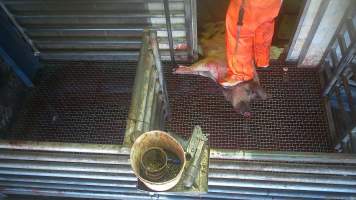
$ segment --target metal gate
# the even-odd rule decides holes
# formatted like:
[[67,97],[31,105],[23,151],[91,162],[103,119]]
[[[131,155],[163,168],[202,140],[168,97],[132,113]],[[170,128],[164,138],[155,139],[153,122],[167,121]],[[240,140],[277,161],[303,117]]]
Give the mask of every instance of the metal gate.
[[[168,35],[166,29],[163,1],[159,0],[107,0],[71,1],[67,0],[61,1],[51,0],[47,1],[35,0],[0,0],[1,10],[6,13],[18,30],[22,33],[22,37],[31,45],[34,53],[40,55],[41,59],[51,60],[137,60],[142,42],[141,38],[144,28],[150,28],[157,31],[160,50],[161,49],[162,60],[169,60],[169,54]],[[171,13],[172,31],[174,42],[174,47],[177,60],[190,61],[196,56],[197,48],[196,5],[195,0],[169,0],[169,6]]]

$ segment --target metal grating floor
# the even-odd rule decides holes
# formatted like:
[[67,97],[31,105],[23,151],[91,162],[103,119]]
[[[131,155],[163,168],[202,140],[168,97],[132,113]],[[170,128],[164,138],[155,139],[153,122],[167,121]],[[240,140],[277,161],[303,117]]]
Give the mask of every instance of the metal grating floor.
[[[329,152],[333,151],[329,137],[329,132],[326,115],[320,97],[320,83],[318,72],[312,69],[301,69],[297,68],[293,65],[274,64],[271,71],[265,72],[259,72],[262,85],[272,97],[266,101],[260,101],[252,104],[253,113],[253,117],[249,119],[244,119],[238,114],[233,111],[229,103],[225,101],[222,95],[214,82],[209,79],[203,77],[190,75],[173,75],[168,73],[167,77],[169,98],[172,112],[172,119],[167,125],[168,130],[186,137],[190,135],[193,129],[194,125],[200,125],[205,133],[210,134],[209,139],[211,147],[218,148],[229,148],[247,150],[271,150],[290,151],[313,152]],[[287,75],[284,74],[283,67],[288,67]]]
[[[329,152],[333,151],[328,135],[329,131],[323,105],[319,96],[320,86],[318,71],[310,69],[299,69],[292,65],[287,66],[276,63],[269,72],[259,72],[261,83],[272,98],[266,101],[255,102],[252,106],[254,116],[249,119],[244,119],[232,110],[230,104],[225,101],[217,86],[209,79],[197,76],[173,75],[168,72],[166,78],[173,119],[166,124],[168,130],[186,137],[190,135],[195,125],[201,125],[205,133],[209,134],[210,145],[215,148],[227,148],[257,150],[270,150],[316,152]],[[136,63],[119,62],[51,62],[46,64],[46,70],[38,78],[38,86],[28,98],[18,118],[13,124],[6,139],[18,139],[42,141],[72,142],[106,144],[122,144],[134,79]],[[284,76],[283,67],[288,67],[288,73]]]
[[123,140],[131,97],[131,92],[134,81],[136,63],[118,62],[113,63],[107,62],[52,62],[44,64],[46,69],[37,77],[38,80],[37,87],[28,98],[18,118],[14,123],[10,130],[10,134],[7,135],[8,139],[18,139],[40,141],[63,142],[95,143],[98,144],[121,144]]

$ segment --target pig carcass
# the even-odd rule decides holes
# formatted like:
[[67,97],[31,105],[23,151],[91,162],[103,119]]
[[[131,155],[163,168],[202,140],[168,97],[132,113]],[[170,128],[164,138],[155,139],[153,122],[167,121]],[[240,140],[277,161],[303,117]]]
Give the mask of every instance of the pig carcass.
[[172,72],[175,74],[190,74],[203,76],[211,79],[217,83],[220,87],[225,98],[228,101],[232,104],[234,110],[239,113],[246,117],[250,117],[251,113],[250,102],[256,99],[260,99],[264,100],[267,99],[267,94],[260,85],[257,73],[255,70],[255,75],[253,80],[241,83],[233,87],[225,88],[220,86],[219,81],[223,79],[227,72],[227,67],[225,59],[220,56],[210,56],[197,62],[190,66],[185,66],[181,65]]

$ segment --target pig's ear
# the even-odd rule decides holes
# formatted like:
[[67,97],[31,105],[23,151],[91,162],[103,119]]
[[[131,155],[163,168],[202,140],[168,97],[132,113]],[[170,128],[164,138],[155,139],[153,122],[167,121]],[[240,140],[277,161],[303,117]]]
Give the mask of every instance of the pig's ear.
[[263,89],[259,83],[254,81],[251,85],[251,89],[256,96],[258,98],[264,100],[268,99],[268,96],[264,89]]
[[255,91],[255,92],[257,95],[257,97],[263,100],[267,100],[268,99],[268,95],[265,91],[261,86],[258,86]]

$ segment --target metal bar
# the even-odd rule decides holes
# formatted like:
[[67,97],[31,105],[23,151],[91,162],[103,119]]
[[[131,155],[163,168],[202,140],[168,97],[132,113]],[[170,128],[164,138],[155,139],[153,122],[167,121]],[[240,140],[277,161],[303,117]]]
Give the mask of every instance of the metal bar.
[[[330,102],[328,97],[326,97],[322,98],[322,99],[325,110],[325,111],[327,118],[329,130],[329,135],[331,140],[333,144],[333,146],[335,146],[337,145],[336,138],[337,140],[337,136],[334,119],[332,111]],[[323,70],[325,71],[326,77],[323,75],[325,74],[321,71],[319,74],[319,75],[321,86],[322,88],[325,84],[325,77],[327,79],[330,77],[331,71],[330,66],[328,61],[327,61],[325,62],[324,63]]]
[[[95,186],[91,186],[85,185],[87,186],[79,185],[55,184],[51,183],[52,184],[40,183],[36,183],[18,182],[4,181],[0,181],[0,187],[19,187],[40,188],[52,189],[67,190],[77,190],[81,191],[102,192],[116,192],[118,188],[119,187],[113,187]],[[131,182],[133,183],[121,184],[120,188],[135,189],[136,187],[136,182]]]
[[153,97],[152,114],[150,121],[150,126],[152,129],[153,130],[164,130],[163,128],[156,126],[156,122],[159,117],[159,113],[157,111],[157,106],[159,102],[159,95],[160,87],[158,79],[156,77],[155,84],[154,93]]
[[208,176],[210,178],[214,178],[219,179],[217,178],[228,180],[226,179],[237,180],[235,179],[244,180],[269,181],[292,182],[308,183],[321,184],[327,184],[348,185],[356,185],[356,180],[354,177],[350,176],[323,175],[311,174],[289,173],[277,172],[279,173],[271,172],[248,171],[232,170],[214,169],[210,169]]
[[241,181],[236,179],[237,180],[226,180],[222,179],[208,178],[209,186],[214,186],[235,187],[262,188],[269,189],[292,190],[314,191],[327,192],[333,192],[354,193],[356,196],[356,187],[354,186],[339,185],[325,184],[319,184],[299,183],[285,182],[263,181],[259,181],[245,180]]
[[356,122],[356,110],[355,106],[353,102],[352,89],[351,91],[350,87],[347,77],[343,76],[342,75],[342,80],[344,88],[345,91],[348,98],[348,102],[350,110],[351,110],[352,120]]
[[151,199],[168,200],[186,200],[184,199],[190,200],[203,199],[207,200],[224,199],[230,199],[228,200],[237,199],[242,199],[279,200],[287,200],[291,199],[295,200],[297,198],[291,198],[285,197],[281,198],[277,197],[272,197],[256,195],[232,194],[234,195],[228,194],[212,193],[208,195],[194,195],[190,196],[186,195],[167,195],[151,193],[151,194],[144,192],[137,192],[136,194],[120,193],[108,193],[90,192],[67,190],[55,190],[40,188],[34,190],[30,188],[21,187],[23,188],[8,188],[1,190],[6,194],[17,194],[43,196],[49,196],[72,197],[92,199],[130,199],[134,200],[138,199],[153,200]]
[[307,11],[310,5],[311,1],[312,0],[305,0],[303,1],[303,5],[300,9],[297,20],[298,22],[298,24],[296,24],[296,28],[295,29],[292,40],[289,42],[288,49],[287,57],[286,60],[294,62],[298,60],[294,58],[294,59],[291,58],[293,53],[296,50],[294,49],[298,40],[298,36],[299,36],[302,29],[302,26],[305,21],[307,15]]
[[337,69],[338,63],[339,65],[340,60],[338,60],[338,58],[336,54],[336,50],[337,49],[333,48],[331,49],[330,50],[330,51],[332,63],[335,69],[336,67]]
[[325,96],[329,95],[330,92],[339,78],[339,77],[343,72],[350,62],[352,61],[353,55],[355,53],[356,49],[356,42],[355,42],[349,47],[349,51],[347,53],[341,60],[336,68],[337,69],[333,77],[326,86],[324,90],[323,91],[322,95]]
[[[341,133],[345,133],[346,130],[347,132],[347,127],[349,120],[349,115],[345,110],[344,102],[342,97],[340,93],[340,89],[338,85],[336,88],[335,86],[335,94],[338,105],[337,119],[338,119],[341,126],[339,126],[339,132]],[[344,135],[341,135],[341,137],[344,137]]]
[[175,56],[173,40],[172,28],[171,24],[171,20],[169,6],[169,1],[167,0],[163,0],[164,6],[164,10],[166,21],[166,25],[168,36],[170,50],[170,54],[171,60],[173,67],[176,67],[177,65],[175,60]]
[[119,174],[131,174],[133,173],[131,168],[130,165],[100,165],[96,164],[78,163],[60,163],[54,162],[34,161],[30,162],[26,161],[12,160],[0,160],[0,168],[8,168],[21,169],[46,170],[63,171],[92,172],[112,173]]
[[163,71],[162,62],[161,64],[159,49],[158,44],[157,37],[156,33],[152,31],[151,34],[152,43],[151,41],[152,47],[153,57],[155,61],[155,66],[157,70],[158,74],[158,78],[162,92],[164,103],[163,107],[164,105],[166,108],[166,112],[169,113],[170,113],[169,103],[168,94],[166,86],[166,83]]
[[65,162],[74,163],[86,163],[109,164],[129,164],[129,155],[107,155],[79,154],[81,155],[70,153],[38,152],[24,151],[4,150],[0,150],[0,159],[18,160],[39,161]]
[[27,176],[25,177],[21,176],[8,176],[0,175],[0,182],[23,183],[27,184],[35,183],[52,185],[53,184],[71,185],[82,186],[92,186],[113,187],[121,188],[126,187],[133,187],[135,188],[137,180],[101,180],[70,178],[59,178],[47,177]]
[[148,200],[152,200],[152,198],[148,195],[143,195],[144,193],[141,196],[136,194],[118,193],[106,193],[92,192],[88,191],[88,192],[81,191],[65,190],[55,189],[39,188],[33,189],[35,188],[19,187],[10,187],[2,189],[2,193],[9,194],[31,195],[38,196],[42,196],[49,197],[47,196],[60,197],[82,198],[91,199],[113,199],[118,200],[116,199],[134,200],[139,199]]
[[143,35],[142,36],[142,45],[140,51],[138,63],[136,70],[136,72],[131,101],[130,110],[128,116],[128,123],[126,129],[124,141],[125,146],[126,145],[131,145],[134,141],[134,136],[136,129],[135,131],[137,124],[137,116],[139,113],[140,105],[139,105],[142,101],[141,97],[142,93],[143,84],[146,79],[144,79],[144,75],[147,63],[146,64],[146,59],[148,52],[148,31],[145,31]]
[[339,44],[342,56],[344,56],[347,52],[347,46],[346,48],[345,40],[343,35],[339,33],[337,37],[338,44]]
[[123,173],[125,174],[107,173],[89,172],[67,171],[59,171],[47,170],[31,169],[27,169],[5,168],[0,168],[0,176],[5,175],[19,175],[24,176],[49,177],[74,178],[85,179],[106,180],[110,180],[119,181],[123,180],[128,181],[137,181],[137,178],[133,175],[135,174],[131,174]]
[[13,16],[8,10],[2,1],[0,1],[0,6],[2,9],[6,14],[10,20],[16,28],[16,29],[20,35],[26,42],[31,47],[34,56],[38,56],[40,53],[38,49],[36,47],[32,41],[27,35],[23,29],[17,22],[15,18]]
[[31,80],[23,71],[15,62],[3,49],[3,48],[0,47],[0,55],[3,59],[5,63],[6,64],[10,66],[17,76],[26,86],[31,88],[35,86],[34,85]]
[[323,0],[320,5],[314,18],[310,29],[304,43],[303,43],[298,60],[298,66],[302,64],[305,59],[308,52],[308,50],[311,45],[316,32],[317,32],[319,25],[325,13],[330,2],[330,0]]
[[209,168],[210,170],[215,169],[235,170],[250,171],[276,172],[300,173],[307,174],[320,174],[341,175],[356,175],[356,166],[333,165],[309,164],[285,163],[261,162],[232,161],[230,160],[218,160],[210,158]]
[[347,194],[331,192],[326,192],[304,191],[292,191],[283,190],[254,188],[236,187],[233,188],[221,186],[213,186],[209,187],[209,193],[231,194],[246,194],[270,196],[281,197],[281,198],[286,197],[296,198],[311,199],[342,199],[342,200],[350,198],[355,195],[351,194]]
[[37,151],[44,151],[65,152],[88,153],[101,154],[130,155],[130,149],[126,147],[118,145],[112,145],[90,144],[67,143],[51,142],[45,142],[23,141],[13,140],[9,141],[5,140],[0,140],[0,149],[22,150]]
[[153,112],[153,101],[155,93],[156,83],[156,79],[157,73],[153,66],[151,66],[152,68],[150,71],[151,74],[150,75],[149,83],[147,94],[146,109],[144,113],[144,119],[143,121],[145,122],[143,126],[144,128],[143,127],[144,132],[146,132],[152,130],[151,121],[151,119],[154,113]]
[[356,156],[353,154],[326,153],[318,153],[298,152],[294,152],[262,151],[252,151],[223,149],[210,149],[210,159],[220,159],[235,160],[258,161],[270,161],[293,162],[300,162],[305,163],[303,162],[316,163],[323,163],[332,164],[330,163],[339,164],[356,164]]
[[148,131],[144,129],[147,124],[145,120],[145,115],[147,111],[147,108],[148,104],[147,104],[149,93],[150,85],[150,81],[152,78],[153,64],[153,60],[152,56],[148,51],[144,61],[145,65],[138,67],[144,67],[144,73],[142,79],[142,83],[141,81],[142,87],[140,93],[140,98],[139,104],[136,105],[139,109],[135,118],[132,118],[136,121],[136,125],[135,130],[136,134],[135,137],[137,137],[142,133]]

